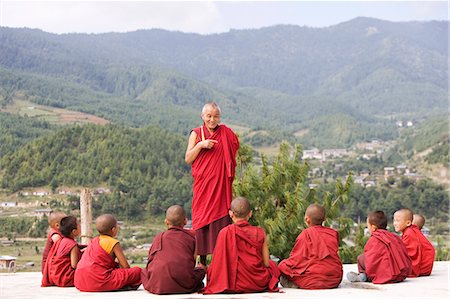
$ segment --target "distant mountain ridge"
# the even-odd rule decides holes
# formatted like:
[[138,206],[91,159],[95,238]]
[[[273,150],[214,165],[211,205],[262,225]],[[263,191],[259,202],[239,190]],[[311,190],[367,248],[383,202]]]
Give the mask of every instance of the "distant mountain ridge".
[[[207,35],[190,34],[160,30],[142,30],[128,33],[86,34],[69,34],[57,35],[30,29],[0,28],[0,96],[15,90],[24,91],[32,100],[54,106],[59,106],[96,114],[114,121],[136,126],[155,124],[186,134],[191,127],[198,125],[200,107],[207,100],[217,100],[224,109],[224,121],[255,129],[267,129],[283,133],[280,138],[291,137],[296,141],[311,145],[345,146],[362,139],[396,137],[392,117],[400,116],[421,119],[440,114],[447,108],[448,92],[448,22],[441,21],[396,23],[361,17],[331,27],[317,28],[282,25],[252,30],[232,30],[227,33]],[[293,137],[293,132],[305,129],[309,132],[301,137]],[[336,129],[346,134],[335,134]]]

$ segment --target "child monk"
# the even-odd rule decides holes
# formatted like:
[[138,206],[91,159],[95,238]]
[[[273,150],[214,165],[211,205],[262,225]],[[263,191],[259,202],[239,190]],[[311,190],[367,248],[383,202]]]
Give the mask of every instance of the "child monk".
[[274,292],[278,291],[278,278],[280,273],[275,263],[269,259],[269,252],[264,230],[261,228],[250,225],[248,221],[252,214],[249,202],[246,198],[240,197],[233,200],[229,214],[234,223],[222,229],[219,233],[216,243],[211,264],[207,272],[207,285],[205,289],[205,294],[226,293],[244,293],[268,291]]
[[49,231],[47,237],[46,245],[45,245],[42,256],[42,261],[41,272],[43,273],[44,271],[45,263],[50,250],[53,244],[57,241],[63,237],[59,231],[60,223],[61,219],[66,216],[66,214],[62,212],[58,211],[53,211],[48,215]]
[[338,287],[342,279],[343,271],[343,266],[338,254],[339,242],[339,233],[333,229],[322,225],[325,219],[325,209],[320,205],[316,204],[312,204],[306,209],[305,220],[308,228],[304,229],[297,238],[295,245],[290,254],[289,258],[282,261],[278,266],[282,275],[280,278],[281,284],[285,287],[289,287],[307,289],[326,289]]
[[196,251],[195,248],[196,240],[194,234],[187,230],[183,229],[187,222],[185,210],[180,205],[175,205],[167,208],[165,222],[168,230],[156,236],[149,251],[147,267],[142,271],[142,283],[145,289],[150,292],[156,294],[175,294],[196,292],[203,288],[203,282],[206,272],[204,268],[195,268]]
[[[130,268],[120,245],[119,241],[113,238],[117,236],[119,229],[116,218],[110,214],[105,214],[100,216],[96,220],[96,227],[100,235],[92,240],[84,252],[75,272],[75,287],[81,291],[93,292],[123,290],[137,289],[141,282],[141,269],[137,267]],[[119,269],[115,261],[117,257]]]
[[423,216],[419,214],[414,214],[413,217],[413,219],[412,223],[418,227],[420,231],[423,227],[425,223],[425,219],[424,216]]
[[74,287],[74,279],[75,269],[81,256],[80,248],[74,239],[80,235],[80,225],[75,216],[66,216],[60,220],[60,232],[64,238],[57,240],[50,250],[48,256],[44,269],[42,281],[42,286],[45,287],[49,286],[70,287]]
[[375,284],[379,284],[399,282],[404,281],[411,269],[411,261],[408,255],[405,247],[401,239],[397,235],[386,230],[387,224],[387,218],[382,210],[368,213],[367,226],[371,235],[364,248],[364,254],[358,257],[358,268],[359,274],[352,272],[347,273],[347,279],[352,282],[359,282],[370,281]]
[[394,227],[396,232],[402,232],[402,239],[412,263],[412,269],[408,276],[410,277],[427,276],[431,274],[434,262],[435,252],[433,245],[429,241],[421,232],[417,226],[412,223],[413,219],[413,214],[411,210],[404,208],[394,213]]

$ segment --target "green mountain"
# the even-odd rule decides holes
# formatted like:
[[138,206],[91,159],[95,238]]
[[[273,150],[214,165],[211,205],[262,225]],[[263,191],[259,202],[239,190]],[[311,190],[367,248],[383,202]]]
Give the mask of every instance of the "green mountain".
[[[199,111],[203,103],[209,100],[217,100],[222,108],[225,122],[250,128],[270,131],[272,137],[282,131],[280,139],[288,139],[309,146],[347,146],[359,140],[396,137],[395,121],[398,116],[422,120],[442,113],[447,106],[448,92],[448,22],[407,22],[397,23],[367,18],[357,18],[325,29],[283,25],[253,30],[232,30],[227,33],[207,35],[191,34],[161,30],[143,30],[127,33],[87,34],[51,34],[39,30],[0,28],[0,95],[17,91],[26,93],[34,102],[97,114],[115,122],[138,127],[153,124],[184,134],[199,123]],[[293,134],[301,130],[307,132],[300,137]]]
[[97,210],[105,212],[116,212],[120,210],[128,216],[142,216],[144,210],[158,212],[174,203],[185,204],[191,199],[192,180],[189,167],[184,160],[185,139],[169,131],[152,126],[138,129],[126,128],[115,125],[100,126],[92,125],[65,127],[54,133],[35,139],[19,149],[7,155],[0,160],[0,168],[3,174],[0,187],[13,191],[18,191],[25,187],[51,186],[54,190],[59,186],[79,186],[94,187],[106,184],[113,189],[114,193],[99,199]]

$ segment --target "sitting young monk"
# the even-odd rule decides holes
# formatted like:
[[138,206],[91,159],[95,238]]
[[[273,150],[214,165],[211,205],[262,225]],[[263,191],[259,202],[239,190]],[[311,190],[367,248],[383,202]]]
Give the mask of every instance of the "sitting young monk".
[[195,261],[196,257],[195,246],[196,241],[194,234],[187,230],[183,229],[187,222],[185,210],[180,205],[174,205],[167,209],[165,221],[168,230],[156,236],[149,251],[147,267],[142,271],[142,283],[145,289],[150,292],[156,294],[175,294],[196,292],[203,288],[203,280],[205,276],[205,268],[195,268]]
[[347,279],[352,282],[359,282],[370,281],[375,284],[379,284],[399,282],[404,281],[411,269],[411,261],[407,254],[406,249],[401,239],[397,235],[386,230],[387,224],[387,218],[382,210],[368,213],[367,226],[371,235],[365,246],[363,255],[358,256],[358,266],[359,274],[352,272],[347,273]]
[[[141,282],[141,269],[137,267],[130,268],[120,245],[119,241],[113,238],[118,235],[119,227],[116,219],[113,215],[107,214],[99,216],[96,220],[96,227],[100,235],[92,240],[84,252],[75,272],[75,286],[79,291],[93,292],[137,289]],[[117,257],[119,269],[115,261]]]
[[435,252],[433,245],[429,241],[421,232],[416,225],[412,224],[413,218],[413,212],[409,209],[402,209],[394,213],[394,227],[396,232],[402,232],[402,239],[412,263],[412,269],[408,276],[410,277],[427,276],[431,274],[434,262]]
[[207,272],[207,285],[205,289],[205,294],[226,293],[244,293],[268,291],[273,292],[277,292],[280,273],[275,263],[269,259],[269,252],[264,230],[261,228],[250,225],[248,221],[252,214],[248,200],[242,197],[233,200],[229,214],[234,223],[222,229],[219,233],[213,255],[211,264]]
[[45,263],[50,250],[55,242],[62,238],[63,237],[60,232],[59,229],[60,225],[60,221],[64,216],[65,218],[66,214],[62,212],[58,211],[53,211],[48,215],[49,231],[47,237],[46,245],[45,245],[42,256],[42,266],[41,270],[43,274],[44,271]]
[[417,226],[419,230],[423,230],[422,229],[425,223],[425,217],[419,214],[414,214],[412,223]]
[[59,230],[63,237],[54,243],[51,248],[47,257],[44,269],[41,287],[53,286],[66,287],[74,287],[74,277],[75,269],[81,256],[80,250],[75,238],[80,235],[80,225],[75,216],[66,216],[60,220]]
[[281,283],[284,287],[289,287],[307,289],[326,289],[338,287],[342,279],[343,271],[343,266],[338,254],[339,242],[339,236],[337,231],[328,227],[321,226],[325,219],[325,209],[321,206],[317,204],[312,204],[306,209],[305,220],[308,228],[303,230],[297,238],[295,245],[290,254],[289,258],[282,261],[278,266],[282,274],[280,279]]

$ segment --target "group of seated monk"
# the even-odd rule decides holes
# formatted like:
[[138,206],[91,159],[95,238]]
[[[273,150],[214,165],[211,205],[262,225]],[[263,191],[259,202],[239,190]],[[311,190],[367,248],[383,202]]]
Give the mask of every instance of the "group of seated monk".
[[[312,204],[305,211],[305,222],[308,227],[301,232],[288,258],[277,264],[270,259],[268,243],[263,229],[252,225],[248,221],[252,214],[249,201],[241,196],[232,201],[229,215],[234,223],[219,231],[210,266],[196,263],[196,239],[192,232],[183,228],[187,223],[186,213],[181,206],[175,205],[167,209],[165,223],[168,229],[155,237],[148,254],[148,261],[145,270],[138,267],[130,268],[119,242],[116,238],[119,229],[116,219],[110,214],[101,215],[96,220],[96,226],[100,235],[92,240],[82,254],[74,239],[80,234],[79,223],[75,217],[56,213],[48,219],[51,227],[48,239],[49,250],[45,250],[42,286],[74,286],[81,291],[91,292],[136,289],[142,284],[145,290],[155,294],[174,294],[200,292],[207,294],[227,293],[278,292],[279,281],[283,287],[310,289],[325,289],[338,287],[343,277],[343,266],[338,254],[339,240],[338,232],[331,228],[323,226],[326,213],[322,205]],[[348,272],[346,277],[352,282],[390,283],[403,281],[407,277],[430,275],[434,259],[434,248],[413,222],[413,213],[408,209],[401,209],[394,214],[394,226],[396,231],[402,233],[402,237],[387,231],[387,218],[383,211],[370,212],[366,222],[371,235],[364,249],[364,253],[358,257],[358,273]],[[206,288],[203,283],[206,274]]]

